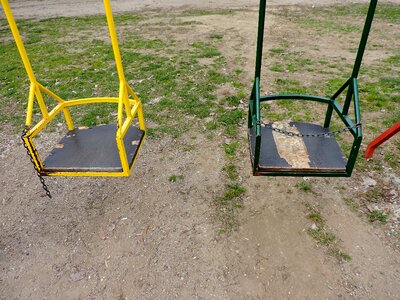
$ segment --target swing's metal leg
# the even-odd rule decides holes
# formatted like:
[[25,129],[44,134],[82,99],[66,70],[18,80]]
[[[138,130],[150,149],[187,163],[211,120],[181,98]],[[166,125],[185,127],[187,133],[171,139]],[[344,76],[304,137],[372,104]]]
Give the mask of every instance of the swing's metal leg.
[[[350,80],[358,77],[361,65],[365,51],[372,24],[376,9],[378,0],[371,0],[361,39],[360,42],[356,58],[352,73]],[[348,89],[346,97],[343,108],[343,114],[347,115],[350,107],[351,101],[354,95],[353,85],[350,85]],[[324,127],[327,128],[329,127],[332,115],[332,108],[328,107],[325,120]],[[335,99],[336,97],[331,98]]]

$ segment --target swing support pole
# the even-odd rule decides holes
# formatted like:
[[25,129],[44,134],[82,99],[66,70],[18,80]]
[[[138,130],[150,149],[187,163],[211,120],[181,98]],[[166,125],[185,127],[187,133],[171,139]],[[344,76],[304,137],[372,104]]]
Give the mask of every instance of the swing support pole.
[[[8,0],[0,0],[2,6],[11,31],[13,36],[22,61],[27,74],[30,81],[30,89],[28,98],[27,113],[25,127],[30,129],[32,121],[33,107],[35,97],[37,101],[42,114],[44,118],[49,118],[49,113],[45,104],[41,91],[40,86],[37,81],[30,62],[24,45],[17,26],[8,2]],[[67,125],[69,130],[73,130],[74,127],[70,113],[68,108],[66,108],[63,110]],[[61,103],[65,101],[60,98],[58,100]]]

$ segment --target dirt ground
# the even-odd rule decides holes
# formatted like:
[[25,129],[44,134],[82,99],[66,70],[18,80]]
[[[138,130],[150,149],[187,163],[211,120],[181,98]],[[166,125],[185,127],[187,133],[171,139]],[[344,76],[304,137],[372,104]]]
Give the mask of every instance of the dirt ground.
[[[81,1],[77,0],[60,1],[54,0],[9,0],[12,6],[16,17],[30,18],[35,17],[45,18],[57,16],[77,16],[97,14],[103,11],[102,1],[96,0]],[[258,0],[207,0],[203,1],[193,0],[168,0],[164,1],[158,0],[117,0],[112,2],[114,12],[161,10],[172,11],[177,9],[194,8],[205,8],[209,9],[216,8],[256,8],[259,2]],[[322,5],[340,3],[362,3],[369,2],[365,0],[347,1],[339,0],[268,0],[267,5],[294,5],[298,4],[313,5]],[[394,3],[400,3],[400,0],[381,1],[379,2]]]
[[[239,219],[239,229],[229,234],[219,234],[219,222],[215,218],[215,199],[223,192],[225,155],[219,141],[210,140],[199,134],[196,139],[185,136],[179,138],[147,139],[131,177],[125,179],[49,178],[48,182],[54,198],[49,201],[44,195],[18,136],[0,131],[1,184],[0,197],[0,299],[400,299],[400,253],[388,243],[382,229],[370,225],[344,203],[340,191],[344,185],[359,187],[354,179],[312,179],[315,192],[306,194],[295,187],[299,180],[295,178],[264,178],[251,176],[248,148],[240,149],[239,181],[247,189]],[[257,18],[256,11],[246,11],[241,18],[232,23],[228,16],[215,15],[189,16],[184,20],[202,20],[201,34],[214,31],[231,32],[224,55],[229,59],[229,50],[242,47],[244,66],[249,83],[254,63],[254,30]],[[305,203],[319,207],[327,223],[341,241],[345,252],[353,256],[350,262],[340,263],[315,242],[306,232],[312,223],[305,216]],[[14,1],[17,15],[27,17],[42,17],[46,15],[78,15],[90,13],[87,9],[92,1],[87,1],[81,6],[68,5],[67,10],[55,0],[40,1]],[[243,7],[256,5],[255,1],[183,1],[163,1],[163,7],[183,6],[208,7]],[[134,1],[122,1],[115,5],[118,11],[137,9],[158,9],[161,1],[143,0],[133,8]],[[185,180],[174,182],[168,181],[169,174],[181,174]],[[195,150],[188,152],[176,147],[180,143],[190,144]],[[268,27],[278,26],[280,20],[270,17]],[[242,139],[246,140],[246,129],[241,130]],[[39,9],[44,3],[50,4],[46,10]],[[338,1],[317,1],[325,3]]]

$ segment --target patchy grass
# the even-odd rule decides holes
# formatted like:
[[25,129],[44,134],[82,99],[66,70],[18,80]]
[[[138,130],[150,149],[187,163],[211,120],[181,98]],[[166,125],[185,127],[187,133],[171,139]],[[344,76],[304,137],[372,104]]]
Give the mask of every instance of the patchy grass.
[[[224,37],[217,33],[210,35],[211,39],[198,40],[194,42],[181,42],[168,38],[150,38],[145,35],[147,25],[141,25],[149,16],[133,15],[116,16],[116,29],[128,29],[134,26],[141,27],[141,31],[123,30],[124,38],[120,45],[127,79],[144,103],[145,118],[157,125],[149,129],[149,138],[159,138],[166,134],[177,138],[189,130],[197,127],[198,122],[194,121],[189,122],[186,116],[192,116],[199,120],[206,118],[213,112],[218,119],[209,123],[207,129],[225,126],[227,134],[235,135],[243,113],[237,111],[233,112],[224,110],[223,104],[217,103],[215,92],[221,84],[237,81],[238,73],[226,74],[221,72],[225,61],[217,46]],[[103,17],[93,16],[81,18],[57,18],[46,20],[26,20],[19,22],[21,32],[26,42],[27,51],[39,81],[65,99],[80,98],[99,96],[116,96],[118,92],[118,79],[113,62],[113,53],[107,37],[107,26]],[[11,123],[19,131],[23,125],[23,117],[27,98],[28,81],[13,41],[0,39],[2,52],[7,59],[0,61],[0,96],[5,100],[0,103],[0,123]],[[92,126],[115,122],[116,105],[97,105],[74,107],[71,111],[76,126]],[[3,19],[0,23],[4,35],[10,35]],[[211,59],[213,64],[203,65],[198,61],[203,58]],[[162,98],[159,102],[153,104],[151,99]],[[54,123],[64,121],[59,116]],[[34,107],[34,114],[39,113],[38,107]],[[169,118],[172,113],[175,118]]]
[[236,154],[236,152],[239,146],[239,142],[235,142],[227,144],[224,145],[224,149],[226,157],[230,160],[233,160],[235,158]]
[[372,210],[372,211],[368,213],[368,218],[371,223],[378,221],[382,224],[386,224],[388,220],[388,215],[385,213],[381,211],[376,210]]
[[304,180],[300,181],[300,182],[296,184],[296,187],[300,189],[301,191],[306,192],[310,192],[312,189],[312,185],[310,181],[308,180]]
[[385,198],[385,190],[380,186],[378,185],[368,190],[365,194],[365,199],[369,202],[380,202],[384,200]]
[[171,175],[168,179],[169,182],[174,183],[178,181],[183,181],[184,177],[183,175]]
[[237,180],[239,176],[238,172],[237,167],[234,163],[231,162],[224,166],[223,171],[225,171],[225,172],[230,180],[234,181]]
[[233,230],[237,229],[238,225],[237,210],[242,207],[242,198],[246,191],[244,187],[237,183],[227,184],[226,183],[224,195],[216,199],[216,205],[218,209],[217,217],[221,223],[221,226],[219,230],[222,233],[228,233]]
[[341,247],[340,242],[334,233],[328,230],[325,223],[326,223],[320,211],[315,207],[309,204],[305,204],[307,212],[307,219],[311,220],[314,224],[309,228],[308,228],[307,232],[314,240],[317,244],[323,246],[327,249],[327,253],[333,257],[334,257],[340,262],[344,262],[349,261],[352,259],[350,255],[344,252],[340,249]]
[[245,193],[246,189],[240,185],[238,184],[227,184],[226,186],[226,190],[221,200],[224,202],[228,202],[231,201],[236,198],[240,197],[241,195]]
[[312,210],[307,216],[307,218],[313,221],[317,224],[322,224],[324,221],[322,217],[321,213],[315,210]]
[[333,233],[329,232],[328,232],[322,227],[318,227],[315,229],[309,228],[308,231],[309,235],[315,239],[317,243],[326,246],[331,246],[336,239],[336,237]]
[[334,257],[340,262],[348,262],[352,260],[352,257],[348,254],[338,249],[333,249],[329,251],[330,255]]
[[353,211],[359,211],[360,207],[360,204],[356,201],[351,198],[347,197],[346,196],[343,200],[347,206],[348,207]]

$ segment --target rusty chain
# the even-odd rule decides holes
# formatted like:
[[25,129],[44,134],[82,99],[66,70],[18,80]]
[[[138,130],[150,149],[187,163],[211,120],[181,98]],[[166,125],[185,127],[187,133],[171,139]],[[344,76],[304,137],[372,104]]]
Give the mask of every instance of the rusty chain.
[[30,152],[27,144],[24,138],[28,130],[25,128],[22,133],[21,138],[23,142],[23,146],[24,146],[30,159],[34,167],[34,169],[36,172],[36,174],[39,178],[43,188],[46,193],[46,196],[50,198],[52,198],[51,194],[46,184],[44,179],[41,175],[39,170],[36,165],[34,161],[33,155],[35,156],[36,161],[38,161],[38,155],[36,151],[37,150],[33,148],[32,144],[29,145],[32,150],[33,150],[34,154],[33,154]]
[[303,137],[329,137],[337,135],[349,130],[361,127],[362,123],[360,122],[352,126],[345,127],[341,129],[333,131],[324,132],[311,134],[303,134],[285,130],[283,129],[277,128],[272,126],[272,124],[266,124],[261,121],[258,123],[263,127],[269,128],[270,129],[275,132],[288,136]]

